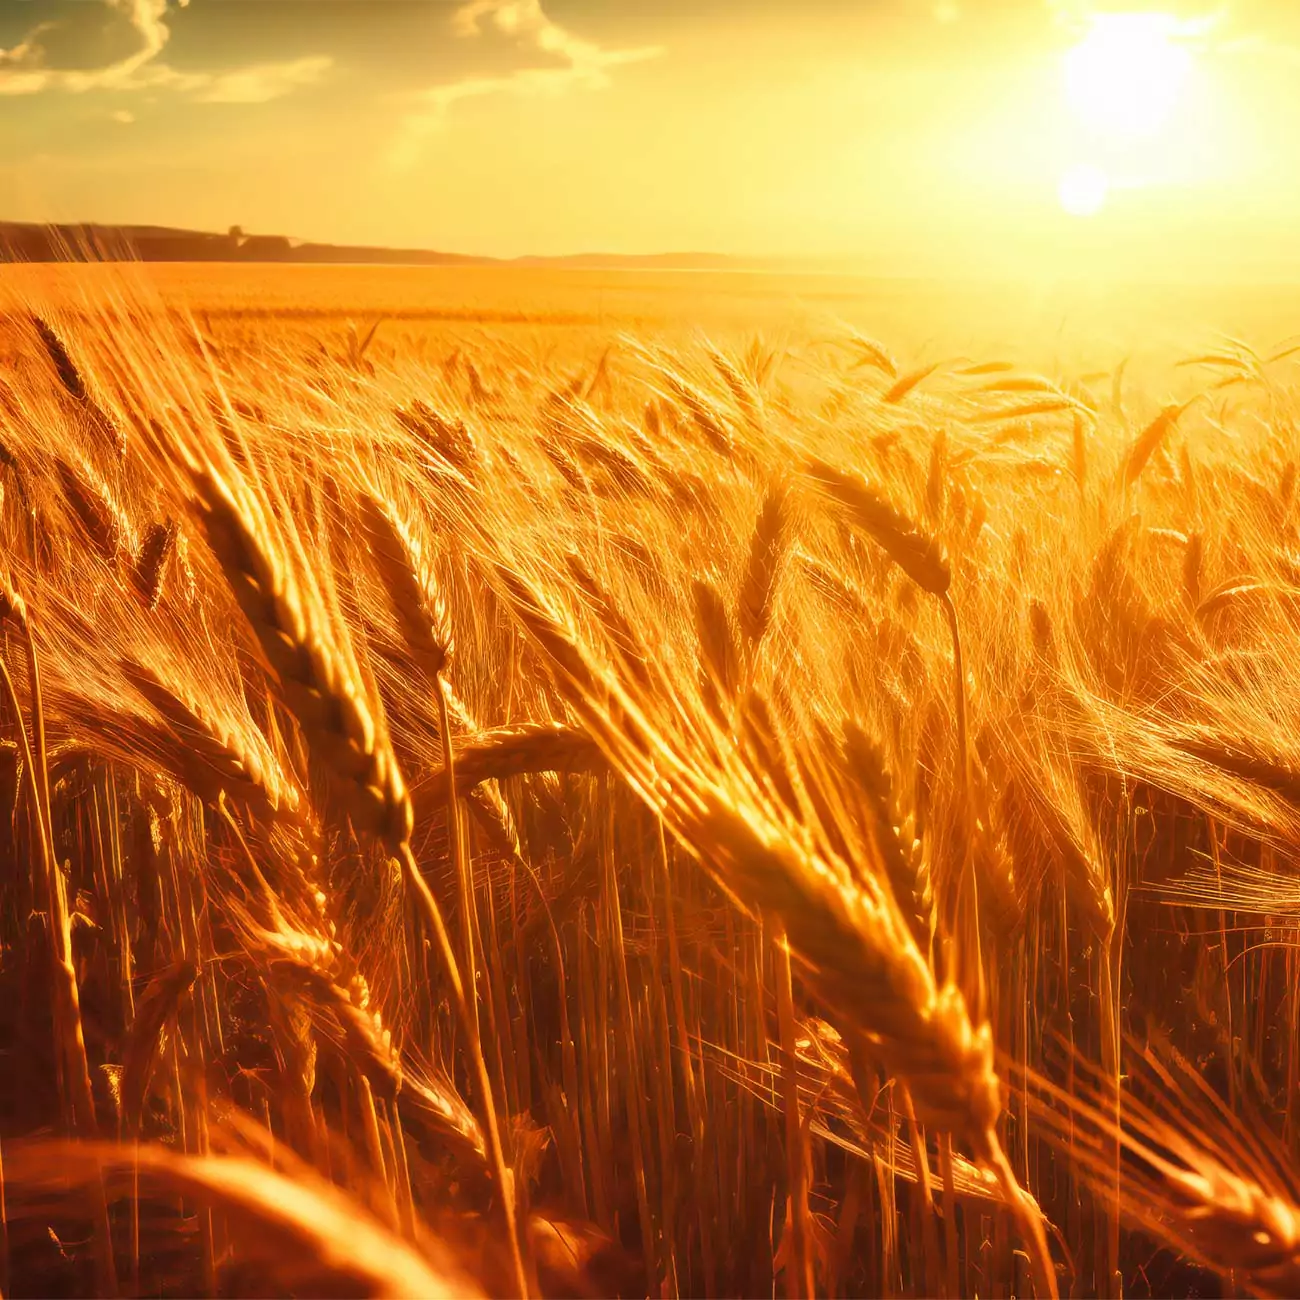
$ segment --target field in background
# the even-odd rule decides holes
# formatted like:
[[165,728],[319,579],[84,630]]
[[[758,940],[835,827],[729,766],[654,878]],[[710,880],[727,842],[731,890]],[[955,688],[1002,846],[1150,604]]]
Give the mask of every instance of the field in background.
[[1265,352],[1295,333],[1296,288],[1285,283],[1224,285],[1118,284],[1072,280],[1020,284],[765,273],[629,271],[183,265],[162,264],[143,269],[95,267],[5,267],[4,282],[70,303],[99,284],[140,278],[166,303],[190,308],[218,332],[273,328],[326,337],[338,336],[351,320],[364,332],[377,320],[385,321],[375,346],[398,354],[468,337],[535,343],[568,359],[599,349],[620,332],[681,342],[698,333],[729,343],[763,334],[777,344],[837,337],[846,325],[885,340],[899,355],[925,363],[942,357],[1009,358],[1018,364],[1073,377],[1114,368],[1127,357],[1133,375],[1164,386],[1186,384],[1168,371],[1173,363],[1214,347],[1226,334]]
[[270,267],[6,268],[0,280],[0,805],[13,833],[0,838],[0,1289],[2,1294],[681,1295],[1291,1295],[1300,1290],[1300,1008],[1296,984],[1300,823],[1300,436],[1287,290],[1006,290],[808,276]]

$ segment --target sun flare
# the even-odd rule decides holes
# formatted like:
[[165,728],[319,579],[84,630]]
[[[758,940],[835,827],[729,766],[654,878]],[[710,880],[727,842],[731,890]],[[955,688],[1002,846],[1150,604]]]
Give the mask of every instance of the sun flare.
[[1110,183],[1106,173],[1092,164],[1079,164],[1072,167],[1063,174],[1058,185],[1058,198],[1063,210],[1073,216],[1085,217],[1095,215],[1103,208],[1109,195]]
[[1156,134],[1169,121],[1193,72],[1193,54],[1186,41],[1194,28],[1165,13],[1095,14],[1085,37],[1067,53],[1065,61],[1065,90],[1072,109],[1085,128],[1107,137],[1142,138]]

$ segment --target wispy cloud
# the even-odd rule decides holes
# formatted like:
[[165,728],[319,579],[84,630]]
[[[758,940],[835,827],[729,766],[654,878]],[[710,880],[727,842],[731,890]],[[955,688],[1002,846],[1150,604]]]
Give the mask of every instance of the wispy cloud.
[[499,94],[522,96],[560,94],[573,89],[600,90],[611,84],[610,69],[655,58],[664,53],[663,46],[608,48],[581,37],[547,17],[540,0],[470,0],[455,11],[452,21],[455,32],[463,38],[479,38],[488,27],[517,42],[528,58],[544,61],[497,75],[470,75],[433,85],[411,97],[416,107],[406,117],[390,158],[400,168],[417,162],[423,142],[444,123],[448,110],[457,102]]
[[[135,48],[124,57],[91,69],[52,66],[45,39],[61,25],[47,22],[34,28],[19,44],[7,50],[0,48],[0,96],[28,96],[53,91],[75,94],[102,91],[123,93],[168,90],[210,103],[263,103],[320,81],[334,64],[331,58],[321,56],[208,71],[179,71],[160,59],[170,39],[168,0],[103,0],[109,11],[122,17],[133,33]],[[186,7],[190,0],[176,0],[177,7]]]
[[295,90],[319,83],[333,66],[333,60],[326,56],[309,56],[294,60],[254,65],[208,76],[203,85],[193,87],[197,99],[207,103],[252,104],[268,102],[291,93]]

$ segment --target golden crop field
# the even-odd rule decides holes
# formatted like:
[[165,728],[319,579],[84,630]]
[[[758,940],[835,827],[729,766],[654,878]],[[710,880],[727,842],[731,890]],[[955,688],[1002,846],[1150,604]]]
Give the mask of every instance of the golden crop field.
[[1259,1295],[1300,1294],[1296,843],[1300,841],[1300,400],[1285,290],[985,286],[740,273],[74,266],[0,269],[0,789],[10,833],[0,837],[0,1289],[4,1295]]

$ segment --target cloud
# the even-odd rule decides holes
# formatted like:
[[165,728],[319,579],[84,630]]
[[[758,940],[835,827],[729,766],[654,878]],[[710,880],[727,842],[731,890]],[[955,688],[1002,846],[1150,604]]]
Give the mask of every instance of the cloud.
[[75,93],[97,90],[126,90],[157,86],[173,75],[167,67],[156,62],[171,35],[166,21],[168,0],[105,0],[110,17],[122,16],[133,34],[132,49],[124,56],[94,68],[68,67],[57,58],[51,59],[49,37],[65,35],[65,23],[44,23],[30,32],[18,46],[0,53],[0,94],[27,95],[55,89]]
[[417,106],[405,119],[390,158],[395,166],[406,167],[417,162],[423,142],[444,123],[448,110],[457,102],[499,94],[522,96],[559,95],[572,89],[599,90],[611,84],[610,69],[659,57],[664,51],[660,45],[609,49],[581,37],[547,17],[540,0],[470,0],[455,11],[452,20],[454,31],[463,38],[479,38],[488,24],[523,48],[528,57],[544,61],[498,75],[464,77],[432,86],[412,96]]
[[318,84],[332,68],[333,60],[326,56],[309,56],[290,61],[261,64],[213,75],[196,96],[199,101],[207,103],[248,104],[264,103],[284,96],[300,88]]
[[[169,90],[209,103],[263,103],[320,81],[333,65],[328,57],[309,57],[214,71],[181,72],[160,60],[171,34],[168,24],[169,0],[104,0],[107,35],[124,39],[128,52],[92,67],[69,66],[69,56],[58,49],[75,38],[64,23],[44,23],[31,30],[19,45],[0,51],[0,97],[28,96],[53,91],[82,95],[94,91],[125,92]],[[175,0],[176,7],[187,7],[190,0]]]
[[542,9],[541,0],[468,0],[453,15],[453,27],[463,38],[482,34],[483,20],[488,19],[502,33],[534,45],[539,52],[559,59],[575,72],[594,74],[611,65],[654,56],[661,52],[659,47],[636,50],[608,51],[575,35],[548,18]]

